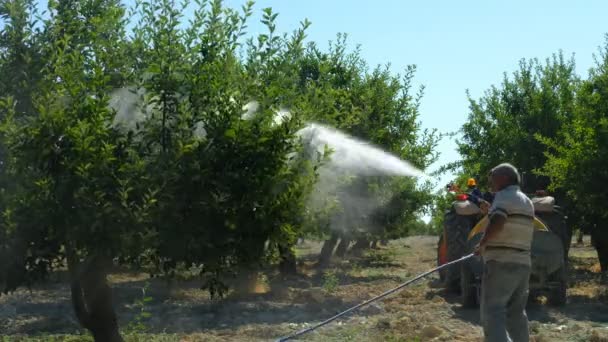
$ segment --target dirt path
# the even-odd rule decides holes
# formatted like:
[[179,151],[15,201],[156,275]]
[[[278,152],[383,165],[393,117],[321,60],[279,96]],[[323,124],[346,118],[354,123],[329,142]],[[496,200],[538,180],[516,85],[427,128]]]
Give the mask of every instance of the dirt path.
[[[170,286],[159,280],[150,281],[145,275],[120,274],[112,275],[120,321],[124,328],[134,322],[142,308],[151,314],[139,328],[151,334],[146,340],[181,341],[269,341],[323,319],[395,286],[419,273],[434,267],[436,237],[413,237],[403,240],[393,241],[386,247],[362,256],[336,262],[322,273],[313,267],[313,259],[320,249],[319,243],[306,243],[297,250],[302,275],[285,280],[272,272],[265,273],[265,287],[272,288],[270,292],[241,296],[232,294],[222,301],[210,301],[206,292],[200,290],[197,282],[181,282]],[[363,310],[307,336],[301,340],[318,341],[479,341],[481,336],[478,311],[462,309],[456,297],[446,295],[441,289],[431,288],[431,279],[421,281],[413,286]],[[598,265],[592,248],[574,246],[571,251],[572,278],[568,305],[561,309],[551,308],[539,303],[531,304],[528,311],[535,341],[608,341],[608,289],[599,283]],[[60,281],[0,297],[0,336],[10,337],[9,341],[25,335],[49,337],[41,334],[66,334],[76,337],[81,333],[71,311],[68,288]],[[149,281],[147,293],[151,300],[142,306],[134,305]]]

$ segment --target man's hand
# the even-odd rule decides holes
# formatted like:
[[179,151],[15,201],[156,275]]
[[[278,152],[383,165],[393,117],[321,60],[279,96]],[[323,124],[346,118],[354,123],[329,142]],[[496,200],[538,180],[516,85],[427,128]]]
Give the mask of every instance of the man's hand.
[[485,248],[485,242],[486,241],[482,240],[475,246],[473,253],[475,256],[479,256],[480,255],[484,252]]

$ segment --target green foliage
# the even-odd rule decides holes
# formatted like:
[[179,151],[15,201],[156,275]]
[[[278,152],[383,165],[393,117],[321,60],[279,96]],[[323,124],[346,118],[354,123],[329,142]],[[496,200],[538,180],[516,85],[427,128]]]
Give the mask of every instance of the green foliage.
[[[437,159],[436,146],[440,138],[436,131],[421,131],[419,120],[419,107],[423,92],[422,88],[417,92],[412,91],[415,66],[408,66],[403,76],[390,74],[388,67],[379,66],[370,70],[362,59],[359,50],[349,51],[345,35],[339,34],[336,42],[330,43],[329,52],[322,52],[315,43],[308,46],[300,63],[299,83],[302,100],[297,105],[307,120],[323,123],[340,129],[356,137],[374,144],[389,152],[409,161],[423,170]],[[323,193],[326,203],[323,209],[334,208],[311,213],[317,216],[312,231],[325,236],[329,233],[328,216],[333,217],[331,229],[350,232],[356,235],[367,235],[374,238],[396,238],[406,235],[409,227],[428,209],[432,201],[430,184],[418,184],[414,179],[383,177],[355,177],[345,174],[331,180],[330,186],[334,188],[334,193]],[[361,209],[359,205],[349,205],[353,194],[368,199],[371,207],[374,202],[376,207],[371,213]],[[354,217],[359,212],[361,217]],[[341,226],[335,223],[344,222]]]
[[329,294],[333,294],[339,285],[339,280],[336,274],[336,270],[328,270],[323,273],[323,278],[322,287],[325,292]]
[[[3,77],[4,146],[8,149],[6,185],[19,189],[10,193],[10,204],[5,208],[2,252],[12,256],[1,276],[8,291],[22,283],[38,280],[66,258],[82,260],[88,256],[102,254],[121,263],[151,265],[154,272],[170,273],[179,266],[203,265],[202,272],[215,275],[236,265],[262,262],[269,252],[263,247],[266,241],[294,242],[306,196],[315,179],[309,161],[288,158],[300,148],[294,134],[301,126],[299,119],[289,120],[280,126],[272,125],[273,109],[283,102],[274,95],[285,81],[278,63],[285,63],[301,48],[305,26],[291,37],[273,36],[275,15],[266,9],[266,22],[272,38],[259,46],[250,47],[250,56],[262,56],[250,63],[240,61],[236,51],[253,4],[244,7],[242,13],[223,7],[221,2],[199,3],[190,26],[181,28],[183,10],[163,1],[138,1],[129,16],[140,17],[130,38],[125,38],[124,8],[116,1],[49,2],[50,17],[38,31],[32,28],[35,22],[31,4],[15,2],[5,9],[11,28],[6,30],[1,65],[7,76],[20,74],[13,65],[36,71],[35,67],[14,61],[18,46],[38,52],[46,59],[38,80],[26,80],[36,93],[27,94],[31,104],[26,114],[9,86],[14,81]],[[144,105],[151,110],[150,117],[132,131],[112,124],[115,113],[108,107],[111,91],[125,84],[143,88]],[[262,103],[259,116],[249,121],[241,120],[243,101],[253,96]],[[196,125],[204,126],[205,136],[194,135]],[[44,40],[44,48],[36,49],[37,40]],[[259,83],[278,83],[260,88]],[[268,89],[260,93],[252,89]]]
[[[471,100],[469,119],[462,129],[463,136],[458,148],[463,159],[461,163],[451,165],[453,170],[458,170],[462,178],[471,176],[476,177],[483,186],[486,180],[483,176],[493,166],[502,162],[510,162],[524,172],[524,190],[528,192],[549,188],[557,198],[559,204],[567,208],[569,222],[574,227],[592,226],[606,216],[603,204],[607,198],[599,186],[607,177],[602,166],[606,157],[606,114],[608,110],[608,85],[608,43],[605,43],[586,79],[581,80],[574,72],[574,60],[565,61],[561,53],[541,64],[537,60],[521,61],[519,70],[510,78],[506,77],[500,87],[492,87],[479,101]],[[441,210],[446,204],[446,199],[440,196],[436,203],[436,208]],[[438,212],[433,222],[439,223],[441,219]]]
[[[121,37],[120,14],[121,7],[115,2],[84,2],[79,9],[83,15],[74,17],[74,10],[65,3],[49,2],[51,15],[36,39],[44,39],[43,54],[46,58],[39,82],[30,85],[37,91],[30,93],[31,112],[20,112],[17,100],[10,92],[4,93],[5,99],[1,104],[5,119],[2,127],[3,145],[8,151],[5,160],[7,182],[11,183],[12,191],[6,194],[9,201],[4,209],[3,252],[11,256],[5,267],[10,275],[4,280],[5,272],[0,272],[0,279],[5,281],[5,290],[12,290],[21,283],[38,280],[68,257],[75,260],[97,254],[112,257],[141,254],[143,244],[136,239],[143,234],[151,198],[148,189],[135,189],[132,183],[144,175],[141,159],[128,144],[128,138],[108,125],[113,115],[107,108],[107,93],[112,87],[110,73],[116,72],[115,62],[121,62],[110,57],[105,37]],[[96,34],[85,33],[87,25],[102,19],[105,25],[95,26]],[[34,21],[30,13],[28,20],[32,26]]]
[[41,70],[43,66],[43,41],[40,29],[37,25],[37,20],[32,20],[38,15],[36,6],[34,1],[29,0],[9,1],[0,1],[0,17],[4,23],[0,37],[0,76],[0,93],[4,96],[12,96],[15,100],[15,110],[21,114],[30,113],[33,107],[32,95],[36,90],[41,77]]
[[132,306],[138,311],[133,320],[129,323],[125,329],[127,333],[143,333],[147,331],[148,327],[146,323],[151,317],[151,314],[148,310],[148,304],[154,299],[146,294],[150,287],[150,283],[147,281],[145,285],[142,289],[142,293],[141,298],[138,298]]
[[550,177],[553,189],[563,189],[576,205],[576,209],[583,213],[587,222],[593,224],[607,217],[604,205],[606,198],[605,191],[598,185],[604,183],[608,178],[604,165],[608,154],[608,35],[596,61],[596,65],[590,70],[589,77],[581,83],[576,99],[576,107],[573,117],[555,137],[547,136],[542,139],[548,150],[546,154],[548,160],[542,169],[543,173]]
[[[575,115],[575,104],[580,81],[575,72],[574,58],[566,60],[561,52],[550,57],[543,63],[536,59],[521,61],[518,69],[509,77],[506,73],[500,86],[492,86],[478,101],[469,97],[470,102],[468,119],[461,129],[461,138],[457,142],[462,160],[450,165],[445,169],[459,172],[458,183],[464,183],[468,177],[475,177],[481,190],[487,190],[487,173],[495,166],[504,162],[509,162],[516,166],[523,175],[524,191],[531,193],[537,190],[547,189],[549,183],[547,179],[541,176],[539,170],[545,166],[547,160],[545,139],[554,139],[558,137]],[[451,203],[450,195],[445,196],[441,193],[436,196],[433,225],[438,231],[441,227],[444,213]],[[560,189],[554,187],[559,204],[568,207],[566,199]]]
[[[547,60],[543,65],[537,60],[522,60],[517,71],[509,78],[506,74],[500,87],[493,86],[478,100],[470,99],[470,111],[467,123],[462,126],[462,138],[458,142],[458,150],[462,157],[461,170],[465,176],[476,178],[482,187],[486,185],[488,172],[493,167],[503,162],[511,162],[522,172],[532,175],[533,171],[543,166],[546,160],[544,145],[539,141],[538,136],[555,137],[562,127],[573,116],[575,95],[578,83],[573,59],[566,61],[561,53]],[[536,184],[528,184],[533,188]]]
[[433,214],[430,222],[429,223],[430,228],[430,232],[436,235],[443,231],[444,219],[445,213],[450,210],[451,206],[455,199],[454,195],[450,193],[446,193],[445,190],[439,190],[435,195],[433,209]]
[[[443,188],[434,193],[433,210],[433,214],[430,222],[429,223],[429,232],[436,235],[440,234],[443,230],[444,220],[445,213],[450,210],[452,205],[456,198],[456,194],[447,190],[447,188]],[[451,183],[463,191],[466,191],[467,187],[466,186],[469,176],[463,173],[456,177],[456,179]],[[478,183],[481,179],[477,179]]]
[[407,234],[412,236],[415,235],[435,235],[438,231],[434,225],[430,222],[425,222],[421,219],[418,219],[418,220],[411,222],[409,227],[408,228]]
[[[307,201],[317,179],[320,165],[331,153],[308,155],[296,133],[310,120],[329,124],[373,143],[423,169],[436,160],[437,132],[421,130],[418,118],[422,91],[412,92],[415,67],[408,67],[403,76],[392,75],[385,66],[368,69],[357,50],[348,53],[344,34],[325,51],[306,41],[307,20],[290,35],[277,33],[276,15],[270,8],[262,11],[266,32],[248,39],[244,38],[253,3],[236,10],[224,6],[221,0],[175,3],[163,0],[139,0],[128,10],[118,0],[48,1],[48,18],[39,21],[33,0],[0,1],[0,15],[5,23],[0,39],[0,158],[0,205],[3,215],[0,224],[0,283],[3,293],[44,278],[57,267],[69,266],[72,277],[78,277],[77,267],[88,259],[106,260],[169,276],[182,269],[195,270],[207,280],[206,287],[214,294],[223,294],[228,289],[218,280],[222,274],[274,262],[306,232],[329,233],[328,224],[319,225],[340,203],[331,197],[321,213],[307,212]],[[360,186],[366,194],[379,198],[380,209],[371,216],[367,233],[377,237],[402,237],[431,202],[430,184],[418,184],[412,179],[361,177],[348,184]],[[137,305],[142,311],[133,329],[144,327],[146,296]],[[256,113],[244,116],[243,106],[253,100],[259,104]],[[117,94],[123,94],[137,103],[131,105],[125,97],[116,107]],[[287,108],[291,112],[279,121],[277,113]],[[183,12],[192,10],[192,19],[186,23]]]
[[[144,71],[152,75],[143,84],[150,92],[151,102],[159,108],[158,120],[150,123],[143,140],[153,139],[145,146],[154,150],[148,170],[152,184],[159,189],[156,210],[152,226],[158,237],[154,244],[156,269],[161,272],[170,272],[179,264],[203,264],[203,274],[216,275],[237,265],[255,265],[266,258],[265,242],[270,239],[272,247],[279,243],[293,244],[300,223],[305,197],[314,181],[312,166],[305,160],[289,157],[300,150],[295,134],[302,124],[295,118],[274,126],[274,111],[283,101],[273,95],[283,81],[281,71],[274,68],[275,63],[282,63],[302,42],[298,33],[292,38],[274,37],[274,15],[266,9],[265,16],[269,33],[258,38],[260,45],[249,45],[249,55],[259,57],[241,64],[236,53],[240,32],[250,12],[246,7],[241,17],[231,10],[223,9],[217,0],[211,5],[210,12],[198,12],[205,20],[195,21],[188,30],[198,37],[187,45],[180,45],[180,32],[173,23],[179,21],[180,12],[162,8],[144,14],[142,26],[134,29],[142,38],[139,55],[150,56],[150,60],[141,62]],[[245,101],[252,97],[259,101],[260,107],[256,115],[248,120],[242,120],[242,108]],[[193,133],[195,123],[202,123],[207,134],[201,138]],[[162,54],[146,52],[145,37],[152,37],[154,51],[161,50]],[[153,7],[143,1],[142,8]],[[168,20],[159,19],[166,15]]]

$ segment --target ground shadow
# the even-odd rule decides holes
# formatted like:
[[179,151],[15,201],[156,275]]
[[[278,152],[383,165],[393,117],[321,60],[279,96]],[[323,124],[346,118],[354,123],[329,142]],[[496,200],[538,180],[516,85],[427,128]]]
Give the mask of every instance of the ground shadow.
[[25,299],[21,298],[0,304],[1,308],[0,317],[0,331],[7,334],[35,334],[43,332],[46,333],[72,333],[79,328],[72,310],[70,300],[62,298],[51,301],[41,302],[37,300],[34,302],[30,302]]
[[[447,302],[452,305],[452,308],[454,312],[454,317],[476,325],[480,325],[480,311],[479,307],[470,308],[462,306],[462,300],[459,294],[450,292],[443,289],[439,290],[433,290],[428,292],[426,298],[431,299],[435,296],[440,296]],[[556,318],[551,315],[551,308],[539,303],[535,300],[531,299],[526,308],[528,318],[533,321],[538,321],[542,323],[556,323]]]
[[[209,300],[207,292],[200,290],[202,282],[197,280],[175,282],[173,286],[167,286],[167,282],[160,279],[147,279],[141,276],[125,275],[120,283],[114,284],[114,296],[121,326],[126,328],[144,309],[152,316],[145,322],[150,333],[200,333],[211,329],[218,333],[251,328],[246,326],[251,325],[262,328],[273,324],[315,322],[327,318],[372,296],[377,293],[365,293],[365,298],[342,299],[322,291],[325,281],[323,274],[334,269],[339,286],[374,283],[376,289],[390,288],[392,283],[401,283],[405,278],[385,274],[384,270],[370,274],[356,275],[355,268],[386,259],[373,256],[371,261],[365,257],[336,262],[326,270],[314,268],[311,261],[304,261],[299,269],[301,273],[294,276],[283,277],[274,270],[263,270],[272,291],[265,293],[242,295],[231,294],[222,300]],[[69,300],[69,287],[63,283],[60,287],[54,286],[52,290],[41,288],[36,290],[35,301],[27,302],[33,298],[22,293],[18,315],[30,317],[31,321],[25,319],[20,326],[12,328],[11,334],[60,333],[70,333],[80,330],[74,316]],[[608,322],[608,295],[588,296],[577,292],[570,295],[568,304],[562,308],[554,308],[535,303],[529,304],[528,311],[531,320],[546,323],[554,323],[557,317],[587,321]],[[479,326],[479,310],[462,308],[458,294],[448,293],[442,289],[428,288],[425,299],[431,300],[438,296],[450,304],[456,318]],[[598,276],[588,269],[589,260],[573,258],[571,275],[573,282],[590,282],[592,288],[598,287]],[[153,300],[142,307],[133,304],[144,296],[142,290],[149,285],[146,295]],[[356,316],[381,314],[381,309],[352,313]],[[40,302],[45,298],[53,302]]]
[[5,334],[12,334],[17,335],[22,334],[26,334],[31,337],[35,337],[38,335],[43,336],[49,334],[67,334],[82,333],[83,331],[74,318],[68,314],[60,316],[56,313],[42,316],[32,317],[18,327],[14,327],[13,329],[9,329]]
[[328,265],[320,266],[318,264],[318,257],[314,256],[304,256],[299,260],[299,265],[302,265],[306,264],[311,265],[317,270],[331,269],[332,268],[338,267],[346,269],[351,269],[356,267],[365,268],[388,268],[403,267],[403,265],[390,260],[380,255],[380,256],[373,254],[371,255],[348,255],[344,257],[332,257]]
[[[588,294],[573,293],[569,291],[566,305],[560,306],[551,306],[542,303],[542,297],[531,297],[527,306],[527,313],[530,320],[542,323],[556,323],[564,318],[571,320],[601,323],[608,322],[608,290],[600,282],[600,275],[590,269],[595,260],[590,258],[571,257],[569,263],[569,286],[588,284],[589,288],[596,291]],[[450,292],[443,288],[432,288],[427,292],[426,299],[432,299],[436,296],[440,296],[453,307],[455,317],[474,324],[480,324],[480,316],[479,309],[464,308],[461,304],[460,294]]]
[[[125,328],[139,316],[143,310],[150,314],[150,318],[144,321],[150,333],[199,333],[211,329],[219,331],[224,330],[232,330],[252,324],[272,325],[286,323],[302,323],[322,320],[359,303],[359,299],[345,300],[323,292],[321,288],[323,278],[316,274],[310,275],[302,274],[286,278],[275,274],[270,276],[270,285],[273,291],[267,293],[243,295],[231,295],[221,300],[210,300],[206,291],[200,290],[201,280],[196,280],[175,282],[173,286],[168,286],[166,280],[153,278],[124,281],[114,284],[113,289],[115,305],[121,326]],[[55,285],[52,291],[45,290],[36,294],[36,298],[29,296],[23,291],[13,301],[19,301],[17,312],[12,314],[11,318],[19,318],[20,324],[9,329],[8,334],[73,333],[80,330],[69,300],[69,285],[65,283]],[[339,286],[350,284],[371,282],[379,280],[396,280],[391,277],[376,276],[364,277],[354,277],[338,273]],[[152,299],[141,307],[135,304],[145,296]],[[42,303],[38,302],[39,296],[53,300]],[[10,321],[3,322],[0,316],[0,323],[4,326],[10,326]],[[176,296],[173,289],[186,294]],[[377,314],[366,311],[365,315]]]
[[[255,324],[261,324],[270,325],[286,323],[300,323],[323,320],[360,302],[344,301],[337,297],[325,294],[319,294],[320,290],[316,289],[316,296],[304,291],[299,298],[290,297],[280,301],[273,293],[232,296],[218,301],[178,301],[167,298],[155,299],[150,308],[151,318],[147,325],[152,333],[162,332],[171,333],[195,333],[210,329],[220,330],[224,329],[233,330],[240,327]],[[122,321],[131,321],[138,312],[123,305],[119,310]],[[133,288],[137,288],[138,284],[129,284]]]

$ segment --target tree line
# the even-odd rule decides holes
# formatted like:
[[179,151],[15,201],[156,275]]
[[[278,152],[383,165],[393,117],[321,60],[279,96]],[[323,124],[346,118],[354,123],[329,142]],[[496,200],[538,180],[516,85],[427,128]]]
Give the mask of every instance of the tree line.
[[[328,200],[321,211],[311,211],[308,203],[324,163],[331,158],[331,150],[310,155],[297,133],[309,122],[321,122],[373,143],[425,170],[436,158],[437,132],[421,130],[418,108],[424,92],[414,89],[415,66],[408,67],[402,75],[393,75],[386,66],[369,67],[356,49],[349,49],[343,34],[326,49],[306,39],[307,21],[290,34],[278,33],[275,13],[269,8],[263,9],[262,22],[267,31],[252,37],[246,31],[255,6],[251,1],[238,10],[224,6],[221,0],[197,1],[137,0],[130,9],[117,0],[50,0],[44,14],[34,0],[4,0],[0,2],[1,33],[0,38],[0,207],[0,290],[5,293],[47,278],[55,269],[68,269],[72,303],[79,322],[98,341],[122,341],[107,276],[116,264],[168,277],[185,268],[196,267],[211,295],[222,295],[227,289],[220,279],[224,274],[276,264],[285,274],[295,270],[294,246],[299,237],[329,238],[337,229],[329,217],[342,209],[339,195]],[[343,181],[345,189],[354,184],[382,200],[369,221],[373,228],[356,231],[348,239],[367,241],[404,236],[410,226],[420,226],[419,217],[432,203],[431,185],[404,178],[356,177]],[[254,115],[244,115],[246,103],[257,107]],[[276,120],[283,107],[291,114]]]
[[[608,271],[608,236],[604,222],[608,216],[605,206],[607,195],[602,186],[608,178],[604,165],[608,149],[608,34],[595,55],[595,62],[584,78],[576,73],[574,57],[566,58],[561,51],[542,61],[537,59],[521,60],[518,69],[510,75],[505,73],[501,83],[490,88],[478,99],[469,98],[469,112],[467,121],[461,128],[457,148],[462,159],[445,167],[458,173],[457,181],[462,184],[468,176],[477,178],[482,188],[487,186],[487,172],[500,162],[509,162],[518,167],[523,176],[523,190],[529,194],[539,190],[549,190],[556,198],[558,204],[565,208],[570,229],[580,229],[591,234],[598,252],[603,273]],[[445,196],[439,196],[436,209],[445,209],[450,201]],[[441,213],[433,219],[436,226],[441,226]]]

